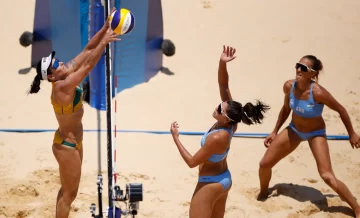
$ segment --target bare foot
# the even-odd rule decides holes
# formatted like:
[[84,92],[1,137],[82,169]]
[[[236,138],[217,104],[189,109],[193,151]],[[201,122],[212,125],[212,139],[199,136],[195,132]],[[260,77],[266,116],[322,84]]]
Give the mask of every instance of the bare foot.
[[257,199],[259,201],[265,201],[268,197],[270,193],[268,192],[270,191],[261,191],[258,196]]

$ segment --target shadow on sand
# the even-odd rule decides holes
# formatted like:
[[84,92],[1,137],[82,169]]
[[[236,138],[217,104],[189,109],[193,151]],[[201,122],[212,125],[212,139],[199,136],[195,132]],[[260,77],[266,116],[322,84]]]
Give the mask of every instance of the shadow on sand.
[[269,198],[280,196],[280,195],[289,197],[294,199],[300,202],[306,202],[308,201],[315,205],[321,211],[332,213],[341,213],[348,216],[353,217],[355,215],[353,211],[350,207],[340,206],[328,206],[327,198],[340,197],[336,195],[328,194],[323,195],[320,191],[314,188],[306,186],[301,185],[291,184],[280,183],[275,185],[271,188],[269,190],[270,193]]

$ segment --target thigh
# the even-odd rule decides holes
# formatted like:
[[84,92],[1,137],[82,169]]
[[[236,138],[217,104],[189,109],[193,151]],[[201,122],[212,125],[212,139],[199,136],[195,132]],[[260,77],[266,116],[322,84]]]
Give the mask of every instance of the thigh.
[[289,128],[286,128],[278,134],[267,149],[264,156],[261,161],[260,165],[263,167],[267,168],[271,168],[283,158],[289,154],[296,149],[302,140],[301,139],[294,131]]
[[217,200],[226,192],[223,187],[220,183],[198,183],[195,190],[191,201],[190,208],[190,218],[210,218],[212,214],[213,208]]
[[308,140],[312,153],[316,161],[317,167],[320,174],[328,172],[333,173],[330,156],[328,142],[327,144],[327,139],[323,136],[318,136],[312,138]]
[[54,144],[53,147],[53,152],[56,159],[59,165],[60,177],[62,189],[63,193],[68,192],[77,192],[79,185],[81,174],[81,162],[82,156],[80,152],[74,148],[59,144]]
[[227,190],[216,202],[213,208],[213,210],[211,218],[223,218],[225,213],[226,205],[226,203],[228,195],[229,190]]

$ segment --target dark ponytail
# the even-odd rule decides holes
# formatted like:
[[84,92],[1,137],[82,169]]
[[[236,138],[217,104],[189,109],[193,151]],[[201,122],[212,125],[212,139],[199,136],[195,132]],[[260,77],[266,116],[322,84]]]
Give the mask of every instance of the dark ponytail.
[[242,114],[241,121],[246,124],[249,125],[257,124],[261,124],[261,122],[264,118],[264,117],[263,113],[267,113],[265,112],[271,108],[267,105],[258,100],[255,106],[251,103],[250,102],[245,105],[242,109]]
[[228,101],[228,103],[229,107],[227,111],[227,115],[233,120],[231,124],[242,122],[247,125],[260,124],[264,117],[263,113],[264,113],[271,108],[270,107],[262,102],[258,100],[257,99],[256,105],[253,105],[253,104],[249,102],[243,108],[241,104],[241,103],[234,101]]
[[37,93],[40,89],[40,87],[41,79],[39,75],[37,74],[34,78],[34,79],[31,86],[30,91],[29,89],[29,94]]

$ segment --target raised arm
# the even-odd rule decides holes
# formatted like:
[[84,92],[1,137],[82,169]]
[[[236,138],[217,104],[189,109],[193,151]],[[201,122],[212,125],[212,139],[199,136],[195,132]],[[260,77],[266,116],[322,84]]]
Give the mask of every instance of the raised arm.
[[[85,63],[86,59],[91,52],[98,47],[99,43],[101,42],[110,26],[110,17],[109,15],[106,21],[105,21],[103,26],[90,40],[85,47],[82,52],[78,54],[75,58],[69,61],[66,65],[72,72],[77,70]],[[110,14],[115,10],[117,9],[113,8]]]
[[84,63],[74,72],[68,76],[66,78],[62,84],[61,85],[61,90],[64,92],[68,92],[72,91],[75,87],[83,81],[83,80],[90,72],[95,66],[99,60],[102,55],[107,44],[115,41],[119,41],[118,35],[115,33],[109,28],[106,34],[103,38],[103,39],[97,46],[87,57]]
[[228,46],[227,47],[223,46],[223,51],[220,58],[218,72],[218,82],[221,99],[223,101],[233,100],[232,99],[228,83],[229,81],[229,76],[227,70],[227,62],[229,62],[236,58],[235,57],[234,55],[236,51],[237,50],[233,48]]

